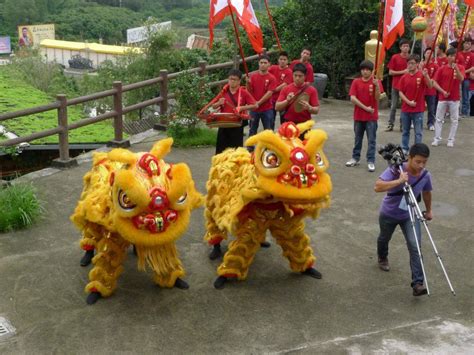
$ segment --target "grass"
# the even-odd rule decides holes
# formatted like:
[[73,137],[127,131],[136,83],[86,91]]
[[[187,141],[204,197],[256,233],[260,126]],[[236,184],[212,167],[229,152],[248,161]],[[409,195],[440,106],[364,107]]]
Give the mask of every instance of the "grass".
[[[16,72],[7,66],[0,66],[0,114],[24,109],[47,104],[56,101],[45,93],[35,88],[21,80]],[[0,124],[4,126],[10,131],[20,136],[24,136],[36,132],[56,127],[57,123],[57,110],[53,110],[42,113],[8,120],[0,122]],[[69,132],[69,143],[102,143],[113,139],[114,135],[113,127],[110,120],[97,123],[73,130]],[[79,106],[70,106],[68,109],[68,119],[70,123],[86,117]],[[35,144],[58,143],[58,134],[48,137],[36,140],[31,143]],[[0,140],[5,140],[4,136],[0,136]]]
[[37,197],[35,188],[30,184],[21,183],[9,186],[0,190],[0,232],[5,232],[25,228],[32,225],[40,216],[42,214],[43,210]]
[[209,146],[215,146],[217,138],[217,130],[213,130],[206,128],[186,128],[185,126],[177,125],[173,125],[168,127],[167,132],[168,136],[173,137],[174,142],[173,146],[184,147]]

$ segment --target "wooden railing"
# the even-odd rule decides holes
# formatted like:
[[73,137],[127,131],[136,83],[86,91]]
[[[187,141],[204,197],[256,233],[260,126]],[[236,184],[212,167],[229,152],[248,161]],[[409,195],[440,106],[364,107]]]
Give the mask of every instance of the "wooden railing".
[[[53,110],[57,110],[58,126],[54,128],[33,133],[29,135],[8,140],[0,141],[0,145],[5,147],[12,146],[57,134],[59,139],[59,158],[54,161],[55,166],[63,168],[69,167],[77,164],[76,160],[69,155],[69,131],[105,120],[113,118],[114,134],[114,139],[107,144],[113,147],[130,147],[130,141],[123,138],[123,115],[152,105],[160,104],[160,114],[165,114],[168,110],[168,100],[175,97],[174,93],[169,93],[168,86],[169,81],[174,79],[181,75],[189,73],[197,73],[203,76],[209,71],[230,68],[238,68],[243,61],[239,56],[235,56],[233,61],[209,65],[204,61],[199,61],[199,67],[169,74],[167,70],[160,70],[160,76],[155,78],[131,84],[123,85],[121,81],[114,81],[112,89],[71,99],[67,99],[66,95],[60,94],[56,96],[56,101],[49,104],[12,112],[0,115],[0,122],[15,118],[31,115]],[[68,122],[68,107],[105,98],[113,96],[113,110],[94,117],[88,117],[72,123]],[[160,96],[125,107],[123,107],[123,93],[150,86],[160,84]],[[211,87],[222,85],[228,80],[221,80],[207,84]],[[258,55],[246,57],[246,61],[252,61],[258,59]]]

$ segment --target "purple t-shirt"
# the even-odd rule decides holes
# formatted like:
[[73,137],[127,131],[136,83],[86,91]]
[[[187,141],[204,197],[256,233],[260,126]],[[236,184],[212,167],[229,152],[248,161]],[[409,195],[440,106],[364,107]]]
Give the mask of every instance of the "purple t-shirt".
[[[399,220],[409,219],[409,214],[403,193],[394,196],[390,196],[387,194],[399,192],[404,186],[400,185],[388,191],[381,204],[380,213],[389,217]],[[424,191],[431,191],[432,189],[431,174],[428,172],[416,185],[415,187],[412,187],[415,197],[419,196]],[[390,181],[398,179],[400,174],[399,171],[394,172],[390,166],[378,177],[384,181]],[[423,170],[419,176],[408,175],[409,178],[408,183],[412,186],[421,176],[425,170]],[[403,165],[403,170],[406,171],[406,162]]]

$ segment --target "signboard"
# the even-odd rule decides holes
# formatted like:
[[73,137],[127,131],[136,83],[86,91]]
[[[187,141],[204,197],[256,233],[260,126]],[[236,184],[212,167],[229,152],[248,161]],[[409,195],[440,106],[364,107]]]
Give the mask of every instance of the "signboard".
[[4,37],[0,37],[0,54],[7,54],[11,53],[11,43],[9,35]]
[[157,23],[150,26],[146,26],[129,29],[127,29],[127,44],[133,43],[137,43],[142,42],[147,40],[149,33],[154,33],[163,30],[171,30],[171,21],[166,21],[168,22]]
[[55,24],[45,24],[43,25],[32,25],[18,26],[19,44],[20,47],[30,47],[34,46],[36,47],[40,45],[41,40],[46,39],[55,39]]

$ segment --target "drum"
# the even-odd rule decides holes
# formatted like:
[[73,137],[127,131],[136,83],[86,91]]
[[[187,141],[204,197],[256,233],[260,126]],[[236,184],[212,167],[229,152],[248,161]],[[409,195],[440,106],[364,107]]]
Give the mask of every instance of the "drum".
[[210,128],[230,128],[241,127],[243,119],[247,119],[250,117],[247,115],[238,115],[234,113],[209,113],[200,115],[200,118],[206,121],[206,125]]

